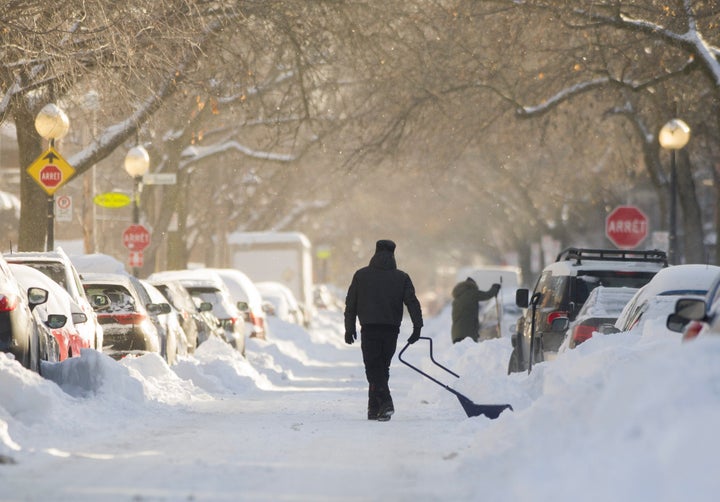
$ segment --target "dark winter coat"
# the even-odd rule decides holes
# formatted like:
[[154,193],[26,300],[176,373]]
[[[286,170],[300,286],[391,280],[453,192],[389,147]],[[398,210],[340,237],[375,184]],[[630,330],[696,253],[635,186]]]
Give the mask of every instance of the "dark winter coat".
[[400,327],[403,316],[403,304],[407,307],[414,327],[423,327],[423,322],[420,304],[416,296],[413,284],[408,274],[397,268],[395,258],[392,250],[384,249],[378,249],[367,266],[356,271],[354,275],[346,296],[345,317],[345,333],[356,333],[356,318],[362,326],[369,325],[383,325]]
[[452,318],[451,337],[454,344],[467,337],[471,337],[474,341],[478,341],[479,335],[479,302],[488,300],[492,298],[497,294],[497,290],[494,285],[488,292],[480,291],[475,281],[469,278],[457,284],[453,289],[452,294],[453,298],[452,307]]

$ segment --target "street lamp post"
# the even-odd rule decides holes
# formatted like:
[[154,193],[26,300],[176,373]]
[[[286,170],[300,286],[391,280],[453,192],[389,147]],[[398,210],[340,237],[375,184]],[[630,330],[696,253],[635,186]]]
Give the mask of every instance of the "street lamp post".
[[670,203],[669,226],[668,259],[670,264],[676,264],[677,246],[677,181],[676,158],[676,150],[682,149],[688,142],[690,138],[690,128],[685,122],[679,119],[672,119],[661,128],[658,138],[661,147],[670,151],[671,156],[670,175]]
[[[54,148],[56,139],[60,139],[66,135],[69,130],[69,119],[63,110],[56,105],[51,103],[44,106],[37,115],[35,121],[35,127],[37,132],[45,139],[49,140],[50,146]],[[54,193],[48,195],[47,203],[47,222],[46,251],[51,251],[54,247],[54,210],[55,202]]]
[[[140,216],[140,203],[139,198],[142,187],[142,177],[147,173],[150,164],[149,155],[144,147],[139,145],[130,149],[126,155],[124,162],[124,167],[126,171],[133,179],[133,204],[132,223],[135,225],[139,224]],[[133,275],[137,277],[139,272],[138,267],[133,267]]]
[[134,179],[133,194],[133,224],[139,224],[139,195],[141,191],[141,185],[142,179],[149,169],[149,155],[145,148],[141,146],[136,146],[129,150],[125,158],[124,163],[125,170]]

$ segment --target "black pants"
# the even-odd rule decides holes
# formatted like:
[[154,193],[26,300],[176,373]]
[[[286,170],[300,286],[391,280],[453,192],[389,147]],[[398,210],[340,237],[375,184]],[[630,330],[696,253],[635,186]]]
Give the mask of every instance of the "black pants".
[[384,405],[393,406],[388,384],[390,365],[397,347],[399,327],[388,325],[364,325],[361,329],[361,346],[366,375],[369,385],[369,401],[368,408],[375,411]]

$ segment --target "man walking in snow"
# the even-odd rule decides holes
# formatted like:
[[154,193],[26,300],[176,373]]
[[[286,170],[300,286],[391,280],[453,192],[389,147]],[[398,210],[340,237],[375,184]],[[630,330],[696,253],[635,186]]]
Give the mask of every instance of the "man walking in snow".
[[369,384],[368,397],[368,420],[389,421],[394,411],[394,407],[388,384],[390,364],[396,350],[398,336],[403,316],[403,304],[407,307],[413,326],[413,332],[407,341],[414,344],[419,338],[423,324],[421,307],[409,275],[397,268],[394,255],[395,243],[390,240],[379,240],[376,244],[376,251],[370,261],[369,265],[356,271],[346,296],[345,317],[345,342],[352,345],[356,339],[356,317],[361,325],[361,346],[366,375]]
[[452,321],[451,334],[452,342],[456,343],[468,337],[477,342],[479,338],[479,302],[488,300],[494,297],[498,294],[500,288],[500,284],[493,284],[491,288],[486,292],[480,290],[475,280],[469,277],[466,280],[459,283],[453,288],[452,294],[453,298],[452,307]]

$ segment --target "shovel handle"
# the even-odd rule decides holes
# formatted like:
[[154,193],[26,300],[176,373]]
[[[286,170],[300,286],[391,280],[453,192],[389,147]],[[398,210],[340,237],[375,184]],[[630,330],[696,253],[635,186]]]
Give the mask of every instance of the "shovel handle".
[[[459,378],[459,375],[435,360],[433,352],[433,342],[432,338],[422,336],[418,338],[421,340],[428,340],[429,344],[429,355],[432,362],[437,366],[441,368],[455,377]],[[399,360],[407,364],[402,358],[402,355],[404,352],[411,344],[408,342],[398,355]]]

